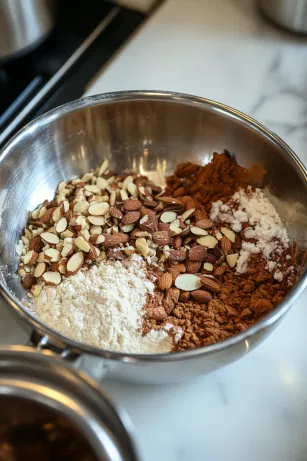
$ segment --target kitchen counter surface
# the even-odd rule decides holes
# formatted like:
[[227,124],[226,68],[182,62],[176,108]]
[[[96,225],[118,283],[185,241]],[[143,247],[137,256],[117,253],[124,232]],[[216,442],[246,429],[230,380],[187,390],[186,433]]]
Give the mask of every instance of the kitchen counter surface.
[[[88,89],[86,95],[110,91],[132,89],[159,89],[190,93],[221,101],[253,116],[284,138],[303,160],[307,162],[307,39],[293,36],[274,27],[259,16],[251,0],[167,0],[121,51],[108,67],[104,69]],[[280,326],[262,345],[239,361],[226,368],[184,384],[157,386],[130,385],[108,380],[104,381],[104,387],[118,403],[125,407],[134,424],[142,461],[246,461],[303,461],[307,459],[307,353],[307,337],[304,327],[307,323],[306,294],[300,299]],[[25,343],[26,336],[15,323],[2,314],[0,330],[1,343]]]

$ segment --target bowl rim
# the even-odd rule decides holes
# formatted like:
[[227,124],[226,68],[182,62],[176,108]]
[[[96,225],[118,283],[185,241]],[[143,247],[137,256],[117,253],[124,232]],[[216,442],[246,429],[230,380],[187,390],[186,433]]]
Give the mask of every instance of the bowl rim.
[[[212,354],[245,341],[246,353],[250,350],[248,339],[261,332],[278,321],[285,315],[307,286],[307,273],[306,268],[299,281],[291,290],[282,302],[267,316],[246,330],[217,343],[189,350],[177,352],[171,352],[164,354],[132,354],[105,350],[73,340],[52,329],[33,316],[17,299],[0,280],[0,292],[9,305],[19,317],[41,335],[50,339],[51,344],[56,345],[65,350],[69,350],[80,353],[85,353],[127,363],[148,362],[174,362]],[[26,136],[37,128],[49,123],[55,119],[73,111],[102,104],[133,100],[158,100],[173,103],[181,103],[185,105],[199,105],[207,108],[212,111],[217,111],[227,116],[241,121],[245,125],[264,136],[278,148],[291,162],[293,166],[307,186],[307,170],[296,154],[279,136],[251,117],[238,110],[219,102],[206,98],[183,93],[155,90],[131,90],[129,91],[119,91],[99,94],[75,100],[60,106],[38,117],[19,130],[6,144],[0,152],[0,168],[2,163],[10,154],[10,150]]]

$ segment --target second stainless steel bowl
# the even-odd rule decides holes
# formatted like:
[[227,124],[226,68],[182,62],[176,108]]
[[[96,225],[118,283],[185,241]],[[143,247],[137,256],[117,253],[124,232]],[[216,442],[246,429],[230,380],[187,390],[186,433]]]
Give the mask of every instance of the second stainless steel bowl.
[[306,274],[303,274],[298,284],[272,313],[248,330],[217,344],[193,350],[173,354],[144,356],[104,351],[65,338],[36,319],[20,303],[25,295],[19,279],[15,274],[18,263],[16,244],[27,219],[27,213],[45,199],[52,199],[58,181],[81,174],[98,165],[105,156],[117,170],[126,169],[162,179],[167,174],[171,173],[178,162],[191,160],[204,164],[209,162],[213,151],[221,152],[225,148],[234,153],[238,162],[247,168],[257,161],[267,169],[266,184],[274,202],[290,233],[302,245],[306,245],[307,213],[307,171],[288,146],[279,138],[249,117],[222,104],[201,98],[180,94],[160,92],[122,92],[96,96],[73,102],[52,111],[29,124],[11,140],[2,152],[0,159],[0,173],[1,235],[0,244],[1,266],[0,273],[1,291],[11,310],[38,334],[42,336],[41,346],[54,345],[68,357],[73,352],[80,355],[79,363],[99,379],[107,370],[114,376],[133,381],[158,383],[180,381],[216,369],[241,357],[262,341],[270,333],[287,312],[306,285]]

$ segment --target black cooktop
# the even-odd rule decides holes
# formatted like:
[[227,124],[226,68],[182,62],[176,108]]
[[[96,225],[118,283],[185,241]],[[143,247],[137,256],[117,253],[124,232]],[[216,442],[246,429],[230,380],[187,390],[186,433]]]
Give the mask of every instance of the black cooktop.
[[47,39],[41,46],[22,57],[0,65],[0,147],[4,144],[20,127],[37,116],[57,106],[78,98],[82,96],[88,83],[95,74],[114,54],[119,48],[145,19],[146,15],[137,11],[117,6],[114,3],[102,0],[58,0],[57,22],[53,30]]

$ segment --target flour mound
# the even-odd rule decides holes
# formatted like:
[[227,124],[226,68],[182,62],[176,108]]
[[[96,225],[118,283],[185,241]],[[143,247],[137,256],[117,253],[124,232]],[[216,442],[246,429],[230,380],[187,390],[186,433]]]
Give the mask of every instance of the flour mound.
[[97,266],[93,266],[86,272],[79,271],[76,275],[66,278],[57,287],[45,286],[40,294],[33,302],[30,308],[39,319],[53,329],[74,340],[104,349],[118,352],[151,354],[170,352],[172,347],[172,340],[166,331],[151,331],[143,337],[141,331],[142,316],[144,315],[142,308],[146,302],[146,295],[154,292],[154,284],[147,279],[144,269],[144,263],[141,257],[134,254],[125,262],[113,261],[102,262]]

